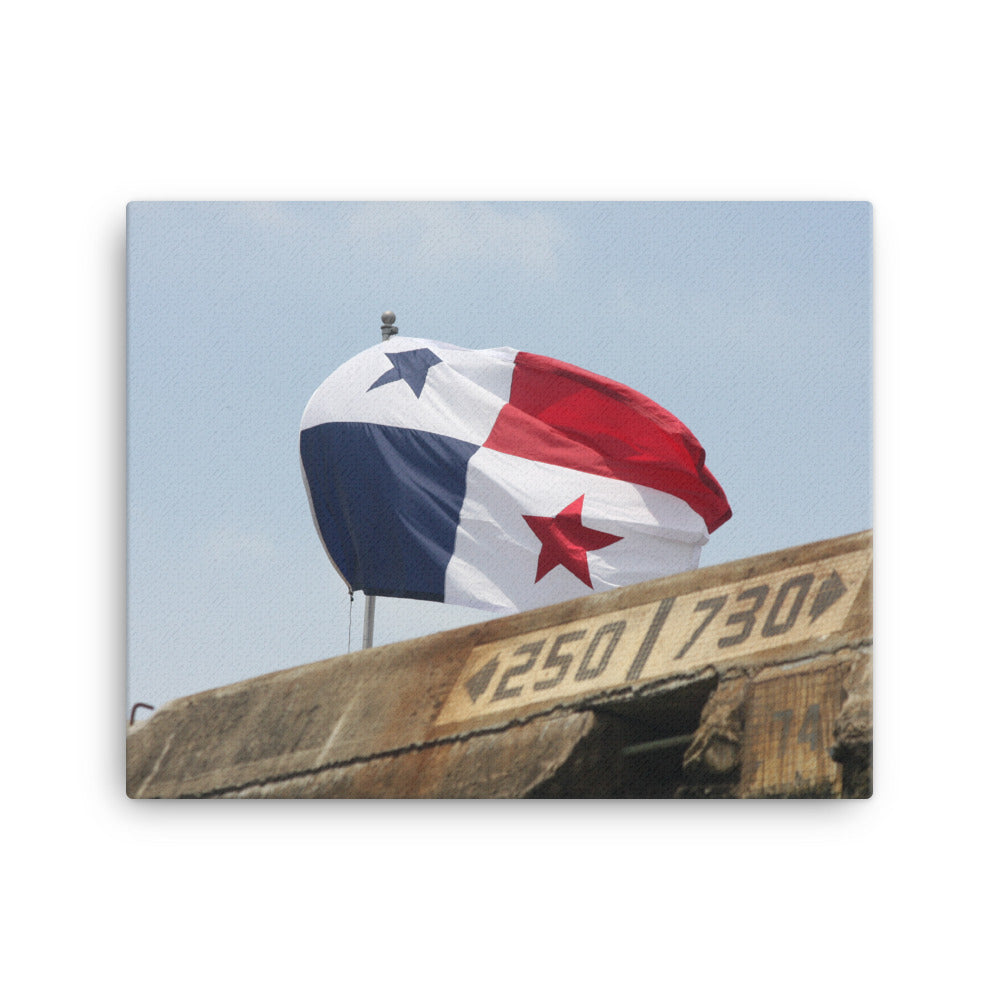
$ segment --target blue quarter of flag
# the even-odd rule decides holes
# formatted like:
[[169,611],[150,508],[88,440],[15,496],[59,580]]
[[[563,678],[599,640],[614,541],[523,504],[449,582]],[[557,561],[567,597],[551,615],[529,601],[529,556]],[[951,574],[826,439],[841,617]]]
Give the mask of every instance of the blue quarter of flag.
[[317,425],[300,432],[300,453],[318,528],[329,555],[353,590],[362,590],[368,595],[444,601],[446,568],[454,550],[456,534],[466,488],[467,466],[479,446],[444,435],[367,423],[336,422]]

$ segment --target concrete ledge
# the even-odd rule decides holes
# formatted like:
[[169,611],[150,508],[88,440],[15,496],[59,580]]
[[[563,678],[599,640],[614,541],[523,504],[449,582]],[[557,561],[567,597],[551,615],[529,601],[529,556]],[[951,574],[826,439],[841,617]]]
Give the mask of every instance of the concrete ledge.
[[[806,787],[819,740],[832,740],[848,674],[852,677],[852,705],[840,728],[854,753],[870,732],[870,676],[843,657],[871,658],[871,532],[864,532],[628,587],[448,632],[321,661],[175,700],[130,731],[127,740],[127,793],[132,797],[517,797],[542,794],[579,795],[656,794],[651,783],[624,776],[616,756],[624,744],[681,724],[672,712],[693,730],[712,689],[729,678],[755,679],[767,669],[791,672],[807,667],[833,678],[822,690],[803,681],[796,689],[811,699],[793,737],[754,736],[774,754],[794,749]],[[728,727],[730,776],[741,770],[748,733],[739,731],[740,713],[719,703],[711,725]],[[699,753],[707,775],[714,765],[705,733]],[[729,786],[730,794],[752,794],[745,774]],[[812,705],[821,703],[830,723],[814,726]]]

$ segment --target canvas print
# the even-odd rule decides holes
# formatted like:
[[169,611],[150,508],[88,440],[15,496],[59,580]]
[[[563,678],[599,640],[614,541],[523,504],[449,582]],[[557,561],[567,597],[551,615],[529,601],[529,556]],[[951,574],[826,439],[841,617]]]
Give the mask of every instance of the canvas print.
[[135,202],[127,207],[127,794],[134,798],[864,798],[872,794],[872,205],[862,202]]

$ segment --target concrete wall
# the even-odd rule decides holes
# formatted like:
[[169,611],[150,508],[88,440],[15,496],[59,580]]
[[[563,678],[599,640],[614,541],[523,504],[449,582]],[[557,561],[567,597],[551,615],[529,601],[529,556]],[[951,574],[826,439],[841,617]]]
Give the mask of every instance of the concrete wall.
[[871,794],[871,532],[864,532],[629,587],[448,632],[326,660],[175,700],[129,731],[127,739],[127,793],[132,797],[863,797]]

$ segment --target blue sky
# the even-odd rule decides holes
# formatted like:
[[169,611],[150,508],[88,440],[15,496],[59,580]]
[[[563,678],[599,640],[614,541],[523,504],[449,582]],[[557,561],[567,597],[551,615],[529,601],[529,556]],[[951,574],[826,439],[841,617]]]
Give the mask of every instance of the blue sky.
[[[632,385],[683,419],[706,448],[709,467],[724,487],[735,513],[703,550],[704,566],[872,527],[872,214],[863,202],[436,202],[136,202],[128,209],[128,700],[153,703],[346,652],[360,645],[363,597],[351,604],[315,533],[299,470],[297,437],[301,414],[311,394],[334,368],[379,340],[380,313],[393,308],[401,332],[473,347],[508,346],[557,357]],[[374,640],[380,644],[478,621],[487,615],[467,609],[382,598],[378,602]]]

